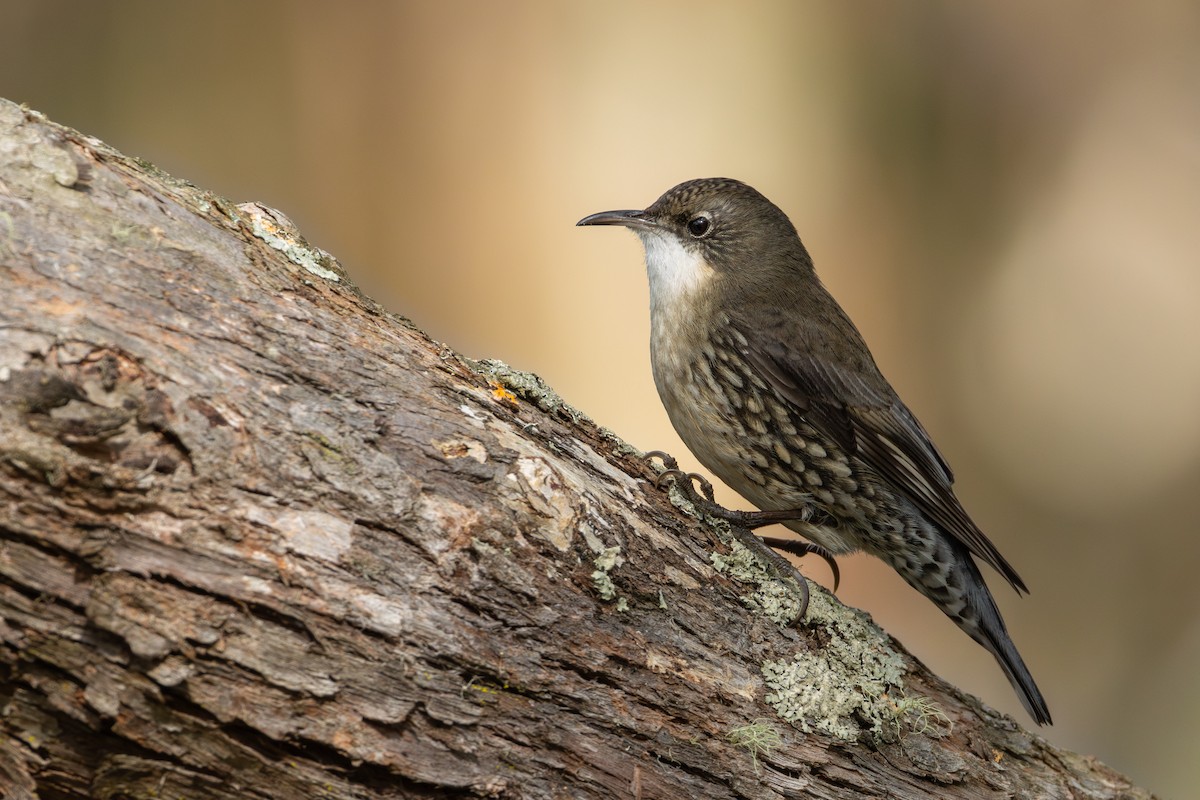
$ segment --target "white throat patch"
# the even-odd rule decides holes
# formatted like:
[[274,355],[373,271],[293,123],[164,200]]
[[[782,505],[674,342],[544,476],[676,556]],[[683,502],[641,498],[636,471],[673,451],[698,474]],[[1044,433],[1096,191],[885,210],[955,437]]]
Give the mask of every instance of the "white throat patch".
[[668,310],[692,295],[711,279],[714,270],[697,251],[686,248],[675,235],[660,231],[640,229],[636,231],[641,239],[645,249],[652,310]]

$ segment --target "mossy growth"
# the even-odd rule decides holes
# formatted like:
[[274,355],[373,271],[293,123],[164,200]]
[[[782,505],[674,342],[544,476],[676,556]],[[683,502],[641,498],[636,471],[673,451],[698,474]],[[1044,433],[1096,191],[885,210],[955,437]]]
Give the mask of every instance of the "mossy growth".
[[616,600],[617,611],[623,611],[629,610],[627,600],[619,594],[610,574],[612,570],[624,563],[624,558],[620,555],[621,549],[618,545],[603,549],[592,562],[596,568],[592,574],[592,581],[602,599],[606,601]]
[[586,425],[594,427],[601,438],[610,442],[615,452],[622,455],[637,457],[642,455],[641,451],[626,442],[610,429],[596,424],[590,417],[567,403],[539,376],[533,373],[516,369],[498,359],[471,360],[462,359],[480,374],[509,391],[518,398],[532,404],[546,413],[560,415],[576,425]]
[[497,382],[518,397],[548,413],[560,413],[575,422],[590,421],[586,415],[569,405],[539,376],[533,373],[516,369],[497,359],[467,360],[470,365],[482,375]]
[[[761,671],[769,691],[764,700],[786,721],[806,731],[817,731],[852,742],[865,733],[881,741],[896,741],[907,731],[938,735],[947,717],[928,698],[907,698],[904,689],[905,659],[890,644],[890,639],[863,613],[840,604],[822,586],[809,582],[810,599],[803,623],[822,627],[825,634],[823,644],[799,651],[788,658],[763,662]],[[753,589],[741,597],[743,604],[782,625],[794,624],[800,609],[800,595],[787,579],[780,580],[765,560],[734,540],[727,555],[715,554],[710,558],[716,570]]]
[[802,600],[798,587],[792,586],[790,578],[781,580],[773,569],[764,563],[762,558],[751,551],[735,539],[730,539],[730,554],[711,553],[710,560],[716,570],[741,584],[753,587],[750,592],[741,596],[742,603],[752,610],[762,614],[781,626],[790,626],[798,619]]
[[748,751],[751,756],[753,766],[756,774],[760,771],[758,760],[760,754],[768,755],[782,744],[782,739],[771,720],[759,718],[749,724],[732,729],[725,738],[733,744]]

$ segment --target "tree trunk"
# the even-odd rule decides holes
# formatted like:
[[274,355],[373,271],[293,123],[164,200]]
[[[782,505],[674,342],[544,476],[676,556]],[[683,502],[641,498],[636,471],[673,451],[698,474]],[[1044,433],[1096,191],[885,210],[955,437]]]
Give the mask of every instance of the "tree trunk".
[[1103,764],[1058,750],[934,677],[864,617],[815,587],[807,616],[796,621],[796,588],[725,528],[684,515],[653,482],[655,473],[635,451],[567,406],[537,379],[498,364],[471,364],[359,294],[333,257],[308,245],[280,214],[253,204],[236,206],[10,103],[0,101],[0,500],[0,792],[6,798],[623,797],[1148,798]]

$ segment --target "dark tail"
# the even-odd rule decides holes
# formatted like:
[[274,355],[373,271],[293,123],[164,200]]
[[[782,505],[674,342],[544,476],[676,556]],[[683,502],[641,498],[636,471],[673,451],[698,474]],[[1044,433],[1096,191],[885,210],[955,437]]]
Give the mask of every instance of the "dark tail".
[[1008,634],[1005,624],[976,564],[965,546],[946,537],[928,562],[915,565],[898,556],[893,563],[899,573],[915,588],[931,600],[964,631],[993,654],[1032,719],[1041,726],[1051,724],[1051,716],[1042,695]]
[[1010,637],[995,602],[980,573],[969,554],[962,552],[959,567],[964,573],[966,588],[967,607],[963,609],[959,616],[949,614],[954,621],[994,656],[1007,677],[1028,713],[1038,725],[1052,725],[1050,713],[1041,693]]

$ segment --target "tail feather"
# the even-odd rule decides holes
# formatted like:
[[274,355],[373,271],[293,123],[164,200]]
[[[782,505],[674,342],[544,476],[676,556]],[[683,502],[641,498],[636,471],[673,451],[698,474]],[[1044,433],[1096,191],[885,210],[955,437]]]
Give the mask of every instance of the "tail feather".
[[899,573],[915,588],[931,600],[964,631],[994,656],[1032,719],[1039,725],[1050,725],[1052,721],[1046,702],[1012,641],[993,598],[966,546],[941,540],[946,544],[928,561],[918,566],[899,558],[894,563]]
[[994,656],[1031,718],[1039,725],[1051,725],[1052,721],[1047,704],[1012,640],[991,593],[970,556],[963,552],[959,567],[966,571],[967,607],[961,617],[951,615],[952,619]]
[[1049,725],[1053,722],[1046,702],[1013,642],[990,592],[980,577],[970,595],[978,617],[978,632],[970,630],[965,625],[961,626],[986,648],[996,659],[1029,715],[1038,725]]

